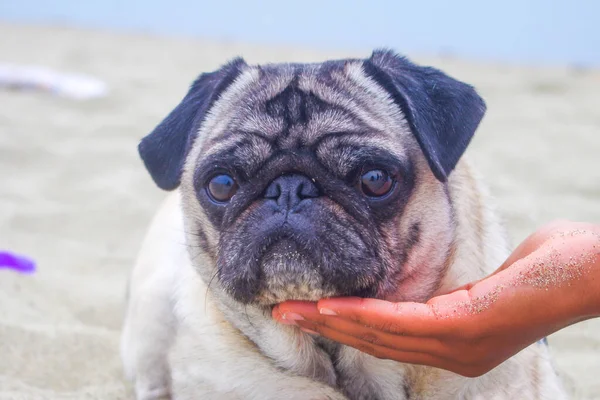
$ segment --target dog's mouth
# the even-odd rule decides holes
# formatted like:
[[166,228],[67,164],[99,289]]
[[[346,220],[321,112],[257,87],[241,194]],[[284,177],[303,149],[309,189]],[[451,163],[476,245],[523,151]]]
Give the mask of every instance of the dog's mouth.
[[[305,301],[317,301],[324,298],[347,296],[372,297],[374,292],[372,287],[358,288],[351,282],[347,285],[341,285],[337,282],[330,282],[324,279],[319,262],[315,260],[315,253],[303,249],[293,239],[283,238],[272,244],[264,253],[260,263],[262,274],[262,286],[252,302],[262,306],[273,306],[284,301],[292,300]],[[342,290],[341,287],[354,288],[351,290]]]
[[321,267],[315,259],[315,255],[302,248],[296,241],[290,238],[284,237],[275,242],[265,250],[260,261],[262,280],[262,285],[254,300],[257,304],[266,305],[273,305],[288,300],[316,301],[325,297],[330,297],[338,294],[334,287],[323,280],[321,272]]
[[349,296],[373,297],[377,292],[383,274],[381,264],[371,249],[352,231],[340,233],[340,229],[326,232],[318,226],[316,228],[307,223],[300,227],[274,221],[264,221],[262,225],[254,226],[251,232],[244,230],[243,235],[232,235],[219,250],[218,263],[220,282],[229,294],[240,303],[267,306],[289,300],[316,301],[326,297]]

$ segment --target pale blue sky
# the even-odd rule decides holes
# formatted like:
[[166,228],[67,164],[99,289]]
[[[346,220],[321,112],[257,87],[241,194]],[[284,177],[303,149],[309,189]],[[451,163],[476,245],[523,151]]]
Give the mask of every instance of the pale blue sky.
[[331,0],[279,1],[275,0],[252,1],[236,0],[203,1],[197,0],[129,0],[0,0],[0,19],[10,21],[57,23],[82,26],[175,35],[198,36],[263,43],[296,44],[312,47],[358,49],[387,46],[404,53],[416,52],[433,54],[443,52],[474,58],[532,63],[563,63],[583,65],[600,65],[600,0],[506,0],[502,1],[470,0],[411,0],[349,1]]

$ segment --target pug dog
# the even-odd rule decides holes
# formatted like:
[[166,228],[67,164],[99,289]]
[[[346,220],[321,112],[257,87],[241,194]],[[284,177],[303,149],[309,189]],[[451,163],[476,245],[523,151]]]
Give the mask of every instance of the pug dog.
[[121,344],[122,361],[139,399],[296,399],[300,400],[499,399],[563,399],[565,395],[545,345],[535,343],[482,377],[467,378],[443,370],[380,359],[272,320],[273,305],[290,299],[314,301],[330,296],[351,296],[420,302],[492,273],[510,254],[506,236],[484,188],[463,155],[486,110],[485,103],[473,87],[430,67],[419,66],[389,50],[375,50],[369,58],[334,60],[321,63],[249,65],[239,57],[215,71],[200,75],[178,106],[139,145],[139,154],[157,187],[171,192],[153,220],[130,278],[128,304]]

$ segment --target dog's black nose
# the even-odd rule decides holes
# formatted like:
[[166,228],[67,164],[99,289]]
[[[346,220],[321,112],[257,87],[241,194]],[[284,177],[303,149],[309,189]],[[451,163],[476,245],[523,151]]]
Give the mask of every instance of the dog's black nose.
[[303,175],[297,174],[289,174],[278,177],[270,183],[265,192],[265,198],[275,200],[278,206],[285,209],[290,210],[294,208],[304,200],[318,197],[320,194],[318,189],[312,180]]

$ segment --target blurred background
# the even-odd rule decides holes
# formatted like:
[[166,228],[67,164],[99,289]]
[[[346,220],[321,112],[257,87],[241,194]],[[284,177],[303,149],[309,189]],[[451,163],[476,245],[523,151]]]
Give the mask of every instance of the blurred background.
[[432,54],[449,54],[478,59],[532,63],[574,64],[587,66],[600,64],[600,38],[600,27],[596,18],[600,13],[600,3],[593,0],[510,0],[499,2],[484,2],[473,0],[459,0],[450,2],[441,0],[409,1],[380,0],[371,2],[352,0],[307,0],[295,2],[272,0],[249,2],[239,0],[211,1],[178,0],[174,1],[143,0],[131,1],[109,0],[105,1],[41,0],[4,1],[0,5],[0,15],[8,21],[64,25],[176,36],[196,36],[213,39],[284,45],[298,45],[324,49],[364,49],[381,46],[390,46],[404,51]]
[[[420,63],[433,65],[475,86],[488,103],[488,112],[467,153],[489,186],[515,245],[540,225],[558,217],[600,223],[600,23],[600,3],[592,0],[454,1],[259,1],[82,1],[0,0],[0,249],[29,257],[37,264],[37,272],[26,275],[0,267],[0,399],[131,399],[130,386],[123,380],[118,353],[126,281],[141,240],[154,211],[165,194],[154,186],[138,158],[136,144],[176,105],[198,73],[214,69],[239,54],[250,62],[319,61],[331,58],[368,56],[374,47],[391,47]],[[575,399],[600,399],[600,320],[583,322],[548,338],[560,375]]]

